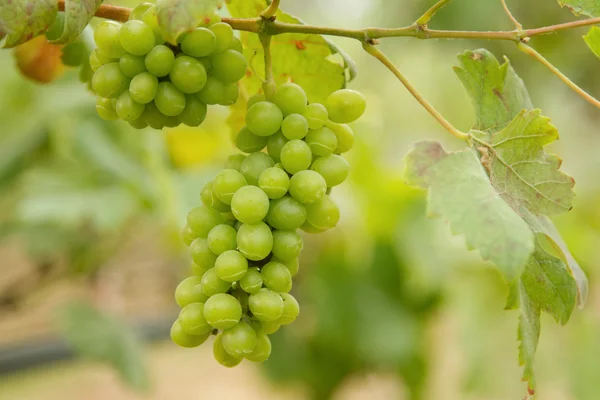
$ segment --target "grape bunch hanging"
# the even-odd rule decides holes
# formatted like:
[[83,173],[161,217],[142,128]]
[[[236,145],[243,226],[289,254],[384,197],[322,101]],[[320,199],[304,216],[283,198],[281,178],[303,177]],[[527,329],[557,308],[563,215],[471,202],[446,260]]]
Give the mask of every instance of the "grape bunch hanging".
[[[90,58],[90,64],[94,72],[92,79],[92,89],[97,95],[97,112],[103,118],[109,120],[122,119],[129,122],[134,128],[142,129],[148,126],[157,129],[181,125],[199,126],[206,117],[208,104],[232,105],[236,102],[238,95],[238,82],[245,74],[247,62],[243,55],[241,42],[233,34],[232,28],[227,24],[220,22],[210,23],[184,35],[176,47],[166,43],[158,24],[155,6],[144,4],[133,11],[129,20],[123,24],[112,21],[105,21],[95,28],[94,38],[97,46]],[[219,20],[215,17],[209,20]]]
[[316,103],[308,104],[307,96],[301,87],[291,82],[278,87],[268,102],[262,94],[249,99],[245,127],[237,134],[236,143],[238,149],[247,154],[235,154],[229,157],[224,170],[202,188],[200,195],[203,205],[189,211],[183,234],[194,262],[191,276],[181,282],[175,292],[176,301],[182,309],[171,330],[171,339],[182,347],[195,347],[205,342],[211,334],[217,335],[213,347],[215,359],[226,367],[236,366],[244,359],[256,362],[266,361],[272,351],[268,336],[296,319],[300,311],[298,302],[291,294],[292,278],[299,270],[298,258],[303,248],[303,240],[297,229],[312,233],[323,232],[336,226],[340,217],[339,208],[328,194],[331,188],[342,183],[348,177],[349,165],[340,154],[350,150],[354,141],[353,131],[347,124],[360,118],[366,106],[365,98],[358,92],[346,89],[333,92],[323,104]]

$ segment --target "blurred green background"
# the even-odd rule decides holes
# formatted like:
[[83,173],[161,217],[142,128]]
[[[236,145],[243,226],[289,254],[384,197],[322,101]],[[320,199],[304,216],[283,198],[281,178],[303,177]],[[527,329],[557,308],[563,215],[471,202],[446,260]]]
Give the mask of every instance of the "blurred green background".
[[[452,235],[442,221],[425,219],[425,193],[404,186],[401,160],[413,141],[432,138],[451,148],[461,145],[444,132],[384,67],[364,53],[356,41],[335,39],[358,63],[359,75],[350,87],[366,94],[369,104],[366,115],[354,125],[358,145],[347,155],[352,167],[350,179],[332,193],[343,213],[338,228],[318,236],[305,235],[305,248],[292,293],[299,298],[302,311],[298,321],[274,334],[272,358],[262,366],[246,363],[230,371],[213,361],[210,344],[191,350],[178,348],[167,339],[168,326],[178,311],[172,293],[190,265],[179,235],[187,210],[199,203],[199,189],[217,172],[233,149],[226,108],[212,107],[209,119],[199,128],[133,131],[126,123],[102,121],[95,113],[94,99],[72,69],[52,85],[33,84],[18,73],[11,50],[0,53],[0,207],[0,399],[208,399],[416,399],[473,400],[520,399],[526,394],[517,360],[516,313],[503,311],[507,290],[496,270],[465,249],[463,239]],[[500,59],[505,54],[527,85],[534,103],[557,125],[562,140],[550,147],[563,158],[563,169],[577,180],[574,210],[554,220],[590,279],[590,297],[584,311],[576,311],[567,327],[559,327],[545,315],[536,364],[540,399],[550,400],[600,399],[600,284],[597,278],[600,258],[600,158],[599,111],[574,94],[544,68],[504,41],[386,39],[380,46],[421,91],[458,129],[467,130],[474,120],[470,101],[451,68],[459,51],[486,47]],[[435,1],[409,0],[282,0],[282,8],[314,24],[343,27],[402,26],[414,20]],[[585,28],[532,39],[531,44],[577,83],[594,93],[600,93],[600,62],[581,40]],[[496,30],[513,29],[499,1],[456,0],[437,14],[430,27],[448,29]],[[576,19],[553,0],[509,1],[514,15],[527,27],[538,27]],[[76,358],[65,359],[68,349],[75,350]],[[112,2],[132,6],[137,2]]]

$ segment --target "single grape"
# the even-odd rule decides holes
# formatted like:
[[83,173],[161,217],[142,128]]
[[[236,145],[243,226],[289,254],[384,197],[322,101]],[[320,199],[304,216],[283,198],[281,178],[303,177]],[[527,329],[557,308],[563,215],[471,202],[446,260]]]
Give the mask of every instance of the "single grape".
[[274,166],[274,162],[267,154],[260,152],[255,152],[246,157],[242,163],[240,173],[245,177],[248,184],[257,186],[258,180],[263,171],[269,168]]
[[247,185],[246,178],[239,172],[233,169],[224,169],[218,173],[213,182],[213,191],[217,198],[227,204],[231,204],[235,193],[241,188]]
[[255,224],[244,224],[238,229],[237,237],[238,249],[247,259],[254,261],[258,261],[267,257],[271,251],[273,246],[273,237],[270,229],[264,222],[259,222]]
[[86,62],[88,57],[88,51],[87,47],[85,43],[81,41],[77,41],[62,47],[62,53],[60,58],[63,65],[72,67],[76,67],[80,66]]
[[172,326],[170,332],[170,336],[172,341],[176,344],[182,347],[187,348],[191,348],[196,347],[202,344],[207,340],[210,335],[210,332],[206,333],[202,335],[192,335],[184,331],[179,320],[176,320]]
[[139,4],[131,11],[131,12],[129,16],[129,20],[142,20],[144,13],[148,10],[154,7],[154,4],[148,2],[144,2]]
[[344,153],[348,151],[353,147],[355,139],[354,134],[350,126],[346,124],[338,124],[328,121],[326,126],[333,131],[336,136],[337,140],[337,146],[334,152],[338,154]]
[[129,92],[133,100],[141,104],[146,104],[150,102],[155,98],[158,91],[158,79],[153,74],[146,72],[142,72],[134,77],[131,81],[129,87]]
[[106,64],[113,62],[118,62],[118,59],[116,58],[111,57],[99,49],[96,49],[92,52],[95,53],[97,59],[99,63],[103,65]]
[[258,268],[253,267],[248,269],[244,276],[240,279],[239,283],[241,288],[246,292],[251,294],[256,293],[262,288],[263,280]]
[[281,111],[275,104],[265,101],[254,103],[254,105],[248,109],[245,119],[246,125],[251,132],[259,136],[269,136],[277,132],[280,128],[283,120],[283,116]]
[[325,180],[328,187],[336,186],[345,181],[348,176],[350,166],[346,160],[342,156],[336,155],[331,155],[324,157],[320,157],[313,162],[311,169],[319,173]]
[[186,99],[184,94],[180,91],[170,82],[159,82],[157,92],[154,102],[160,112],[167,116],[176,116],[182,113],[186,104]]
[[207,244],[212,253],[219,255],[229,250],[234,250],[237,246],[237,238],[236,240],[237,233],[234,228],[230,226],[225,224],[221,224],[214,227],[209,233],[207,239]]
[[249,299],[249,308],[256,320],[268,322],[273,322],[280,318],[283,314],[284,308],[284,304],[283,300],[279,294],[268,290],[264,290],[251,295]]
[[116,112],[115,107],[112,100],[98,96],[97,95],[96,106],[96,110],[98,114],[102,119],[107,120],[115,120],[120,119]]
[[242,163],[246,157],[245,155],[241,154],[233,154],[228,157],[228,159],[225,164],[225,169],[232,169],[239,172],[241,168]]
[[282,316],[275,322],[281,325],[286,325],[294,322],[299,314],[300,310],[299,305],[296,299],[291,295],[287,293],[279,293],[284,302],[284,310]]
[[310,130],[307,135],[305,139],[306,143],[310,146],[312,153],[318,156],[327,156],[333,153],[337,147],[337,138],[334,132],[330,129],[326,127],[322,127],[314,130]]
[[239,301],[242,308],[244,314],[248,314],[247,313],[249,309],[248,303],[249,301],[249,294],[241,290],[236,290],[235,292],[235,296],[238,301]]
[[207,239],[201,238],[197,238],[190,244],[190,254],[195,263],[199,266],[207,269],[213,267],[218,256],[212,252],[208,246]]
[[196,237],[206,238],[211,230],[218,225],[224,223],[224,218],[219,212],[205,206],[199,206],[201,207],[196,207],[190,210],[187,216],[187,224],[192,231],[198,236]]
[[181,92],[190,94],[199,92],[205,85],[207,81],[207,73],[202,63],[194,58],[187,56],[183,56],[176,58],[172,69],[169,75],[171,81]]
[[309,130],[308,123],[305,117],[299,114],[291,114],[284,118],[282,123],[281,130],[284,136],[289,140],[299,139],[303,139],[307,134]]
[[147,127],[148,127],[148,125],[142,115],[139,118],[128,122],[130,126],[136,129],[143,129]]
[[155,129],[162,129],[168,122],[168,117],[161,113],[156,106],[154,102],[152,102],[145,105],[145,109],[142,115],[142,119],[150,126]]
[[136,56],[128,53],[119,58],[119,65],[122,71],[127,77],[132,78],[146,71],[145,63],[145,59],[141,56]]
[[271,226],[276,229],[291,230],[297,229],[305,222],[307,215],[307,211],[303,204],[289,196],[283,196],[285,197],[271,201],[270,209],[267,215],[267,220]]
[[201,288],[202,286],[202,293],[206,296],[210,297],[218,294],[227,292],[231,287],[231,283],[223,280],[219,278],[215,268],[212,268],[205,272],[205,273],[202,277]]
[[257,336],[255,330],[247,323],[241,320],[238,324],[231,328],[224,331],[222,335],[222,344],[225,350],[232,356],[236,358],[241,358],[253,352],[257,342]]
[[213,76],[209,76],[204,87],[202,89],[197,95],[202,102],[206,104],[217,104],[223,99],[224,95],[224,83],[217,78]]
[[285,265],[288,269],[289,270],[292,277],[296,275],[298,273],[299,269],[299,259],[297,258],[291,260],[285,261],[281,260],[274,256],[270,260],[274,262],[279,262]]
[[327,122],[328,118],[328,113],[326,107],[319,103],[312,103],[307,106],[303,114],[303,116],[307,119],[308,123],[310,129],[317,129],[322,127]]
[[171,71],[175,62],[175,57],[173,51],[168,47],[164,45],[157,45],[146,55],[144,60],[146,69],[151,73],[158,77],[163,77],[168,75]]
[[209,55],[215,50],[217,42],[215,34],[211,30],[201,27],[195,29],[195,30],[186,34],[181,42],[181,48],[184,53],[194,57],[204,57]]
[[317,172],[310,170],[303,170],[293,175],[289,184],[289,192],[292,197],[304,204],[310,204],[315,202],[325,194],[327,190],[327,185],[325,179]]
[[263,94],[255,94],[248,99],[247,105],[247,109],[251,108],[255,103],[266,101],[266,96]]
[[327,109],[329,119],[336,123],[349,123],[358,119],[364,112],[366,108],[366,98],[359,92],[348,89],[341,89],[330,94],[325,101],[325,105]]
[[286,83],[277,88],[273,97],[273,101],[281,110],[284,116],[286,116],[294,113],[301,114],[305,111],[308,102],[306,94],[302,88],[298,85],[293,83]]
[[119,33],[119,38],[121,46],[128,52],[135,55],[141,56],[145,55],[151,51],[155,45],[156,41],[152,28],[144,22],[137,20],[130,20],[123,24]]
[[205,302],[204,309],[204,316],[206,320],[213,328],[223,330],[231,328],[237,324],[240,320],[242,315],[242,310],[239,301],[234,297],[228,294],[223,293],[219,293],[212,296]]
[[45,33],[46,36],[49,41],[53,41],[59,39],[62,34],[64,30],[65,16],[65,12],[58,12],[55,18],[50,27]]
[[267,144],[267,137],[258,136],[251,132],[247,127],[243,127],[238,133],[236,137],[236,144],[237,148],[243,152],[250,153],[258,152],[264,148]]
[[164,37],[161,29],[158,22],[158,16],[156,6],[153,6],[148,8],[146,12],[142,15],[141,20],[152,29],[155,39],[155,44],[159,45],[165,42],[165,38]]
[[105,98],[117,98],[122,92],[126,91],[129,84],[129,80],[126,75],[124,75],[120,68],[118,63],[114,62],[102,65],[94,74],[92,80],[92,90],[98,95]]
[[283,146],[280,156],[282,165],[288,173],[293,174],[308,169],[312,161],[312,154],[311,149],[308,144],[301,140],[291,140]]
[[203,277],[204,275],[210,268],[203,267],[199,266],[194,263],[192,263],[191,268],[191,275],[198,277]]
[[208,111],[207,106],[193,95],[185,95],[185,108],[178,117],[180,118],[181,122],[191,127],[196,127],[200,125],[205,119]]
[[218,104],[226,106],[232,105],[236,103],[239,95],[239,90],[237,82],[232,83],[224,84],[223,96],[221,100],[220,100]]
[[125,51],[119,40],[120,32],[122,25],[117,22],[109,20],[105,20],[98,24],[94,30],[94,40],[98,48],[107,55],[113,58],[118,58],[125,55]]
[[318,201],[307,206],[307,221],[314,227],[318,229],[330,229],[336,226],[340,217],[340,210],[327,194]]
[[[208,75],[211,75],[212,71],[212,64],[211,57],[202,57],[197,59],[200,61],[204,67]],[[180,53],[181,55],[185,55],[184,53]]]
[[282,169],[274,167],[271,167],[264,170],[260,175],[258,181],[258,185],[270,199],[277,199],[283,197],[287,193],[290,183],[290,179],[287,173]]
[[220,22],[212,25],[207,28],[212,31],[216,38],[216,45],[213,53],[219,53],[225,51],[230,46],[233,39],[233,31],[230,25]]
[[262,221],[266,216],[269,209],[269,199],[263,190],[255,186],[244,186],[236,191],[232,197],[231,208],[234,215],[238,220],[245,224],[252,224]]
[[253,362],[262,362],[267,361],[271,353],[272,348],[270,339],[268,338],[267,334],[263,333],[258,333],[256,343],[253,351],[245,356],[246,359]]
[[204,303],[191,303],[184,307],[179,314],[178,320],[184,332],[193,335],[203,335],[211,332],[213,328],[208,323],[204,317]]
[[124,120],[129,121],[135,120],[139,118],[142,114],[144,110],[144,105],[136,102],[131,96],[129,92],[125,91],[118,97],[116,102],[115,109],[119,117]]
[[280,130],[278,132],[268,137],[267,144],[268,153],[275,162],[280,162],[280,154],[283,147],[288,141]]
[[239,52],[239,53],[243,53],[243,47],[242,43],[240,39],[234,36],[231,43],[228,48],[229,50],[233,50]]
[[204,185],[201,191],[200,196],[202,203],[206,206],[214,209],[220,212],[226,212],[230,211],[230,207],[226,204],[220,201],[216,196],[213,191],[213,182],[211,181]]
[[223,346],[222,341],[222,335],[218,335],[213,344],[213,354],[216,361],[223,366],[228,368],[232,368],[238,365],[243,360],[240,358],[236,358],[232,356],[227,352]]
[[290,291],[292,287],[292,280],[291,273],[285,265],[277,262],[270,262],[261,268],[261,275],[265,286],[271,290],[281,293],[286,293]]
[[[228,250],[219,255],[215,264],[215,272],[220,279],[227,282],[234,282],[244,278],[248,270],[248,261],[241,253],[235,250]],[[231,229],[235,232],[234,228]]]
[[277,230],[273,232],[273,252],[274,256],[283,261],[289,261],[298,257],[303,249],[303,241],[301,236],[294,230]]
[[199,303],[206,301],[208,297],[205,295],[203,293],[201,285],[202,278],[198,276],[192,276],[182,281],[177,287],[175,291],[175,298],[178,305],[182,308],[192,303]]
[[97,71],[102,65],[104,65],[99,59],[97,54],[98,54],[96,50],[95,50],[90,54],[89,63],[91,68],[93,72]]
[[246,59],[243,54],[233,50],[225,50],[224,52],[218,53],[212,56],[212,63],[213,69],[212,71],[215,76],[226,83],[232,83],[237,81],[244,77],[245,73],[246,73],[247,63]]

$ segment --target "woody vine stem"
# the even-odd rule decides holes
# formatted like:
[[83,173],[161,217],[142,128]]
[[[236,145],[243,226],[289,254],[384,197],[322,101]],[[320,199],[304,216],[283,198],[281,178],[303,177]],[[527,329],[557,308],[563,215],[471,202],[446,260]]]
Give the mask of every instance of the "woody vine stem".
[[[438,112],[410,83],[393,63],[376,47],[377,39],[393,37],[410,37],[420,39],[478,39],[511,41],[517,44],[518,48],[542,64],[575,92],[591,104],[600,108],[600,102],[574,83],[527,43],[533,37],[585,26],[600,24],[600,18],[593,18],[531,29],[524,29],[510,11],[505,0],[500,0],[504,9],[516,28],[510,31],[469,31],[428,29],[427,24],[436,12],[452,0],[439,0],[411,25],[398,28],[380,28],[346,29],[284,23],[276,20],[275,16],[281,0],[273,0],[258,18],[225,18],[221,20],[236,30],[258,33],[265,52],[265,82],[263,87],[267,98],[273,89],[274,85],[271,67],[270,44],[270,36],[287,33],[317,34],[352,38],[361,42],[365,50],[384,64],[400,81],[424,108],[450,133],[460,139],[467,140],[469,135],[457,129]],[[97,17],[123,22],[128,20],[132,9],[111,5],[101,5],[95,13]],[[65,0],[58,0],[58,8],[62,11],[65,7]]]

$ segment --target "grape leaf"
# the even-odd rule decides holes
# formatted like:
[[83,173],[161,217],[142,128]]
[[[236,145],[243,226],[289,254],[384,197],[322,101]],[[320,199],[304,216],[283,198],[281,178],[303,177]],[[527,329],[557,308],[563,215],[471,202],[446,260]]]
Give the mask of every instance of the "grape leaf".
[[56,0],[0,0],[0,47],[12,47],[25,42],[46,31],[52,23],[57,13],[57,4]]
[[469,249],[478,249],[484,259],[491,261],[501,270],[508,282],[514,282],[519,278],[534,249],[533,233],[525,222],[496,191],[490,181],[475,152],[468,150],[447,154],[438,142],[426,141],[417,143],[405,158],[405,176],[409,184],[429,189],[428,206],[428,213],[433,216],[440,216],[449,221],[453,232],[463,234]]
[[538,215],[554,215],[570,210],[572,206],[574,179],[559,171],[561,160],[556,156],[545,153],[542,147],[558,139],[558,133],[547,117],[541,116],[541,110],[523,111],[502,130],[493,134],[477,131],[470,131],[474,146],[481,152],[481,162],[488,172],[492,184],[503,198],[516,210],[523,207]]
[[50,42],[54,43],[63,44],[70,43],[76,40],[86,27],[100,5],[102,4],[103,0],[66,0],[65,5],[65,13],[64,28],[59,38]]
[[520,290],[520,311],[518,329],[518,340],[520,341],[519,350],[519,361],[520,365],[524,366],[524,371],[522,377],[523,381],[528,381],[528,391],[530,395],[535,395],[535,386],[534,361],[540,334],[540,319],[541,313],[540,309],[535,306],[521,285]]
[[594,25],[588,32],[588,34],[583,37],[585,41],[588,46],[596,56],[600,58],[600,28]]
[[158,0],[157,5],[158,21],[165,34],[166,39],[173,44],[177,44],[177,39],[180,35],[197,27],[202,22],[204,18],[214,13],[216,9],[222,2],[221,0]]
[[476,121],[474,128],[481,131],[495,132],[502,129],[506,125],[522,110],[533,108],[528,92],[522,80],[515,72],[507,58],[501,66],[495,56],[483,48],[478,50],[470,50],[458,55],[460,66],[455,66],[454,70],[470,95],[475,112]]
[[577,16],[583,14],[592,17],[600,17],[600,0],[558,0],[559,6],[568,8]]

